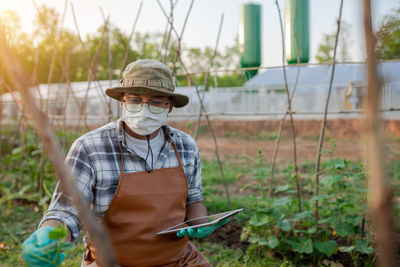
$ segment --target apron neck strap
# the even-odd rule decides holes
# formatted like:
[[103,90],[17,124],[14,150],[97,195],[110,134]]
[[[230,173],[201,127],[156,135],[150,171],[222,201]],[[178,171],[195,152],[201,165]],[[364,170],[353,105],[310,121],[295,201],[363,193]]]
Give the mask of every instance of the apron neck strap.
[[[122,146],[122,141],[120,141],[119,144],[121,156],[121,161],[120,174],[124,173],[123,172],[124,164],[124,154]],[[177,150],[175,143],[172,140],[171,143],[173,147],[176,157],[178,161],[179,166],[182,167],[181,159]]]
[[172,145],[175,152],[176,157],[178,161],[180,167],[182,167],[181,159],[177,150],[175,143],[172,141]]
[[124,152],[122,146],[122,141],[120,141],[119,144],[121,156],[121,164],[120,171],[120,175],[122,175],[124,166]]

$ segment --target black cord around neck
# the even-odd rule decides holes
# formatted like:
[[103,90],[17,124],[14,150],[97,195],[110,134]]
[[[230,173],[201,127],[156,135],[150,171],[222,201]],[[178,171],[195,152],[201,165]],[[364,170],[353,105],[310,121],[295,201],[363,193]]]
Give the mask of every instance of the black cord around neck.
[[[153,169],[153,159],[154,159],[152,150],[150,144],[150,135],[146,135],[147,142],[148,146],[148,150],[147,153],[145,160],[145,170],[150,174]],[[150,152],[151,156],[151,168],[149,165],[148,167],[147,160]]]

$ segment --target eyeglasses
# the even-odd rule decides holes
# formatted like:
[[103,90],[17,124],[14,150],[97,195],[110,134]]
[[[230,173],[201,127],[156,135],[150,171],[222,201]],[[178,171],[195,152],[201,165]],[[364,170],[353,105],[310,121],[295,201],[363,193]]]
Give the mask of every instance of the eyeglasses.
[[163,112],[164,112],[165,109],[169,108],[170,103],[160,100],[156,99],[152,99],[147,102],[145,102],[140,98],[126,98],[123,100],[126,104],[126,107],[128,111],[133,112],[138,112],[142,110],[143,106],[143,104],[147,104],[150,111],[151,112],[155,114],[159,114]]

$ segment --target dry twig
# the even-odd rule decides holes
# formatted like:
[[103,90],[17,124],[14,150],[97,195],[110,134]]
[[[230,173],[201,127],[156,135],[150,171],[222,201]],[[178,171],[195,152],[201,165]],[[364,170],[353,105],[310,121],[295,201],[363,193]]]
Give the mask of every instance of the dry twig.
[[116,262],[110,241],[106,232],[93,213],[90,208],[88,201],[81,195],[76,186],[74,177],[69,167],[65,164],[63,154],[55,136],[48,122],[44,113],[37,107],[33,98],[29,90],[30,87],[29,78],[23,71],[18,61],[12,51],[6,43],[4,33],[0,28],[0,59],[15,89],[19,91],[23,105],[30,119],[33,123],[40,138],[47,151],[50,160],[54,166],[56,174],[65,193],[72,198],[74,204],[78,211],[81,221],[88,231],[93,241],[96,248],[99,252],[99,263],[103,266],[115,266]]
[[99,56],[103,43],[104,36],[107,30],[109,23],[109,19],[108,17],[104,25],[98,47],[94,56],[92,60],[89,59],[89,55],[87,51],[86,46],[81,37],[81,36],[74,9],[72,2],[71,4],[71,8],[74,22],[78,37],[82,47],[84,55],[84,59],[85,64],[88,69],[89,73],[88,78],[88,84],[83,103],[82,108],[82,112],[84,116],[84,128],[88,128],[86,119],[87,111],[86,113],[88,98],[88,93],[91,86],[92,81],[97,81],[97,87],[99,95],[104,104],[107,108],[111,108],[107,104],[107,100],[105,95],[103,92],[102,87],[97,78],[96,74],[96,70],[98,62],[97,60]]
[[[284,122],[286,118],[287,114],[289,114],[291,123],[291,128],[293,144],[293,156],[295,173],[296,185],[297,189],[298,207],[300,213],[302,209],[301,202],[301,190],[298,172],[297,164],[297,160],[296,137],[291,102],[293,98],[297,85],[300,67],[299,62],[299,56],[298,51],[297,38],[295,37],[296,46],[297,58],[297,69],[296,80],[291,96],[289,92],[286,72],[285,61],[285,42],[284,35],[283,26],[280,7],[278,1],[274,1],[278,11],[281,32],[282,46],[282,64],[285,86],[285,90],[287,98],[288,105],[287,110],[280,122],[279,130],[278,135],[276,139],[271,167],[270,172],[270,176],[268,188],[268,199],[270,199],[272,194],[272,187],[273,183],[274,171],[275,166],[281,138]],[[295,22],[296,18],[297,8],[297,2],[296,0],[295,14],[291,28],[294,29]],[[292,30],[292,34],[295,36],[295,30]]]
[[[323,120],[321,125],[321,129],[319,139],[316,162],[315,165],[315,184],[314,195],[317,196],[319,195],[319,186],[320,166],[321,154],[325,131],[327,118],[328,108],[332,87],[334,75],[336,59],[337,48],[340,30],[342,14],[343,4],[343,0],[341,0],[340,4],[339,15],[337,22],[337,30],[335,40],[334,52],[333,57],[332,64],[332,68],[328,92],[326,99]],[[315,216],[315,224],[319,223],[318,222],[318,200],[315,200],[315,208],[314,212]]]
[[[222,29],[224,18],[224,14],[221,15],[221,16],[217,38],[214,49],[208,69],[210,69],[213,67],[215,58],[217,54],[217,50],[219,42],[220,36]],[[199,114],[196,125],[195,136],[194,138],[197,142],[200,125],[202,110],[200,106],[199,110]],[[208,85],[209,80],[209,76],[210,72],[207,72],[206,75],[203,85],[203,90],[201,98],[202,103],[204,101],[204,97],[206,89]]]
[[131,30],[127,44],[125,48],[125,50],[124,55],[119,74],[119,78],[121,77],[122,73],[125,68],[125,66],[129,53],[130,47],[130,43],[136,28],[137,22],[139,18],[142,8],[143,2],[141,1],[135,18],[134,23]]
[[[180,48],[181,50],[181,42],[183,34],[187,21],[190,12],[194,1],[192,1],[190,5],[180,36],[173,25],[171,23],[172,31],[175,33],[178,40],[178,45],[176,53],[177,58],[179,61],[184,71],[188,75],[189,79],[196,89],[196,93],[200,104],[202,114],[207,114],[203,104],[202,99],[200,95],[199,89],[195,81],[189,73],[189,72],[182,60],[181,53]],[[207,123],[208,127],[212,135],[213,140],[215,145],[215,151],[217,160],[221,174],[229,207],[231,209],[232,207],[228,185],[225,177],[222,163],[220,159],[218,145],[215,133],[212,126],[211,122],[208,116],[205,116]],[[170,18],[169,18],[161,4],[158,0],[158,3],[165,17],[167,18],[168,22],[170,22]]]

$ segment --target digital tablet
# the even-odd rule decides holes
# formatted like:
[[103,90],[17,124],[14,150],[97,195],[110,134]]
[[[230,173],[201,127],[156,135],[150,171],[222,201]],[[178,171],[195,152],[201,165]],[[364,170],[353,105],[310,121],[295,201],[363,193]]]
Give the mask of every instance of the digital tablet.
[[[199,228],[207,226],[213,225],[229,217],[234,215],[243,210],[243,208],[235,210],[233,210],[216,214],[201,217],[188,220],[176,225],[166,229],[155,234],[165,234],[177,232],[183,229],[195,228]],[[187,224],[191,224],[190,226]]]

